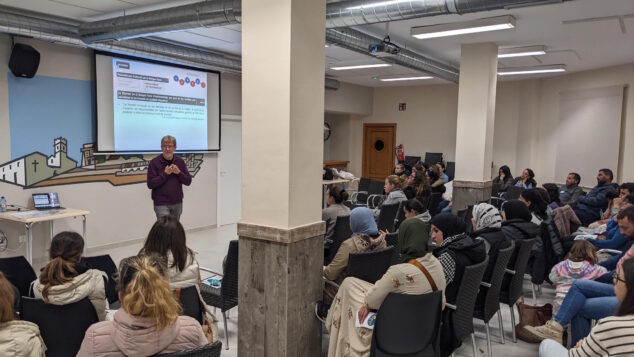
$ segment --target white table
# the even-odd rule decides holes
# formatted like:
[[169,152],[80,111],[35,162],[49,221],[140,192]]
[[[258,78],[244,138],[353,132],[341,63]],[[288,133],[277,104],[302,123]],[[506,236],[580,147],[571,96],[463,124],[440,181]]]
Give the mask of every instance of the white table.
[[32,228],[35,223],[46,222],[50,222],[51,241],[54,235],[54,221],[59,219],[81,217],[83,226],[83,231],[84,247],[86,247],[86,217],[90,212],[86,210],[68,208],[64,209],[44,210],[43,211],[35,210],[10,211],[0,213],[0,220],[3,220],[25,224],[26,237],[27,241],[26,258],[31,265],[33,260],[32,251]]

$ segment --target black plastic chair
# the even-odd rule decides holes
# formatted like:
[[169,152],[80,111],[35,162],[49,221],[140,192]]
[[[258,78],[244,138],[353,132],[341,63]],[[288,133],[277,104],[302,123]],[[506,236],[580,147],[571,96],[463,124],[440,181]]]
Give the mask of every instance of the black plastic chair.
[[[232,240],[229,244],[225,265],[223,269],[222,280],[220,289],[211,287],[205,284],[201,284],[201,294],[206,304],[215,307],[220,308],[222,313],[226,340],[226,344],[225,349],[229,349],[229,341],[227,325],[226,311],[238,305],[238,240]],[[221,275],[208,269],[200,267],[202,270]]]
[[479,284],[487,290],[480,292],[486,294],[482,306],[476,306],[473,317],[484,321],[485,324],[488,356],[492,356],[490,331],[489,324],[490,319],[497,313],[498,317],[501,339],[503,345],[505,342],[501,315],[500,312],[500,291],[502,283],[509,260],[513,252],[514,244],[509,247],[499,250],[491,276],[490,283],[482,282]]
[[[504,303],[509,306],[511,317],[513,342],[516,343],[517,341],[515,330],[515,321],[514,306],[519,298],[523,295],[523,288],[524,274],[526,270],[529,257],[533,246],[536,242],[537,238],[532,239],[516,241],[514,252],[515,256],[515,261],[510,260],[509,265],[512,265],[511,269],[505,269],[506,275],[504,281],[503,279],[502,289],[500,293],[500,303]],[[500,328],[503,332],[503,327]]]
[[371,179],[362,177],[359,182],[357,192],[353,193],[351,200],[354,204],[361,205],[365,205],[367,202],[367,198],[368,198]]
[[473,314],[481,280],[483,276],[488,263],[488,256],[484,261],[480,263],[468,266],[465,269],[460,282],[460,288],[457,295],[455,304],[446,303],[445,307],[454,310],[451,317],[453,321],[453,333],[459,341],[463,341],[469,336],[471,336],[473,351],[473,356],[477,357],[473,323]]
[[445,172],[447,175],[449,179],[449,181],[453,181],[453,180],[455,176],[455,162],[446,161],[446,168]]
[[389,268],[391,264],[392,254],[395,248],[391,246],[384,249],[366,252],[354,253],[349,254],[347,273],[350,276],[358,278],[373,284],[382,277]]
[[368,190],[368,194],[371,195],[382,195],[384,190],[384,182],[382,181],[375,180],[371,180]]
[[99,321],[97,314],[94,307],[87,297],[77,302],[65,305],[57,305],[47,304],[40,300],[27,297],[22,297],[21,306],[21,316],[22,320],[33,322],[38,326],[43,340],[47,348],[46,357],[59,357],[76,356],[79,350],[85,334],[90,325]]
[[80,263],[84,265],[90,269],[96,269],[102,271],[106,273],[108,277],[106,284],[106,294],[109,304],[113,304],[114,302],[118,301],[118,296],[116,288],[116,282],[115,280],[117,272],[117,267],[112,258],[108,255],[99,255],[101,256],[82,257],[81,261]]
[[521,194],[524,189],[521,187],[512,186],[508,187],[505,193],[503,198],[506,200],[519,199],[519,198]]
[[394,231],[395,221],[401,206],[400,202],[397,203],[384,205],[381,206],[377,223],[377,227],[379,231],[386,230],[390,232]]
[[439,333],[442,310],[442,292],[438,291],[426,294],[413,295],[390,293],[383,302],[377,312],[370,351],[370,357],[395,357],[399,356],[418,357],[433,357],[440,356],[439,345]]
[[434,192],[436,193],[432,193],[427,208],[429,212],[432,216],[436,215],[438,212],[439,205],[442,200],[442,193]]
[[388,233],[385,238],[387,247],[391,246],[395,248],[392,251],[391,265],[399,264],[401,263],[400,254],[400,249],[398,243],[398,232],[391,232],[393,233]]
[[443,161],[443,153],[440,153],[426,152],[424,161],[427,166],[430,167],[437,164],[439,162]]
[[335,224],[334,231],[332,237],[332,242],[330,245],[328,252],[327,260],[324,261],[324,265],[328,265],[334,258],[339,248],[343,242],[352,236],[352,231],[350,227],[350,216],[338,216]]
[[404,207],[404,203],[402,201],[401,204],[397,213],[397,215],[394,224],[394,231],[398,231],[399,228],[401,223],[406,219],[405,214],[405,212],[403,208]]
[[198,291],[194,285],[189,287],[183,288],[180,289],[179,298],[179,303],[182,309],[182,315],[191,317],[195,319],[202,325],[203,321],[203,316],[204,312],[203,307],[201,303]]
[[222,342],[218,340],[212,343],[193,349],[167,354],[156,355],[156,357],[219,357],[221,353],[222,346]]
[[0,269],[4,274],[8,281],[12,283],[19,291],[21,296],[33,296],[30,291],[31,283],[38,278],[37,277],[32,267],[26,259],[22,256],[14,256],[16,257],[0,258]]

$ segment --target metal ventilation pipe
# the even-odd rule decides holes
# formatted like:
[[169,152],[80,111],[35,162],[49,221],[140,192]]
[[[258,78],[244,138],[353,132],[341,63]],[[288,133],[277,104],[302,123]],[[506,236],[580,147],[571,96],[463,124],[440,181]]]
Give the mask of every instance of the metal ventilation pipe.
[[[393,56],[380,58],[381,60],[432,74],[437,77],[453,82],[458,82],[459,74],[459,69],[426,57],[414,52],[405,49],[401,49],[400,53]],[[380,43],[383,40],[349,28],[341,28],[337,29],[328,29],[326,32],[326,40],[330,43],[335,43],[339,46],[363,54],[368,54],[368,49],[370,44]]]

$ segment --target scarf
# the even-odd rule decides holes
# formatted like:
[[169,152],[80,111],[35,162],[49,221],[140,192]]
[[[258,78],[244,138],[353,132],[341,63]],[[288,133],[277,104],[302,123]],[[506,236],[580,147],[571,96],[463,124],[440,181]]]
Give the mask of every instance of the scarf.
[[482,203],[474,206],[472,213],[474,219],[476,223],[475,231],[480,230],[486,228],[501,228],[501,224],[502,220],[501,216],[497,208],[487,203]]
[[353,234],[363,234],[369,236],[376,236],[378,232],[377,226],[372,213],[368,208],[364,207],[360,207],[353,209],[350,213],[350,223]]
[[465,222],[457,216],[451,213],[441,213],[432,218],[431,224],[438,228],[443,234],[443,238],[446,239],[449,237],[455,236],[465,232],[466,228]]
[[407,262],[411,259],[419,258],[427,254],[427,248],[429,241],[429,229],[428,225],[418,218],[408,218],[400,226],[398,232],[398,244],[400,248],[401,257],[403,262]]

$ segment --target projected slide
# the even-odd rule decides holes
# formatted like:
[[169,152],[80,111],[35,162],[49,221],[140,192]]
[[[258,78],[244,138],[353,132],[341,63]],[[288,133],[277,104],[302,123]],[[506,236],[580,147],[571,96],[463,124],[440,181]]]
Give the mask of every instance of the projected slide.
[[155,150],[160,147],[160,139],[167,134],[177,137],[178,150],[207,148],[208,117],[207,88],[207,73],[190,69],[171,67],[119,58],[112,58],[113,105],[114,123],[114,147],[116,151],[137,150]]

